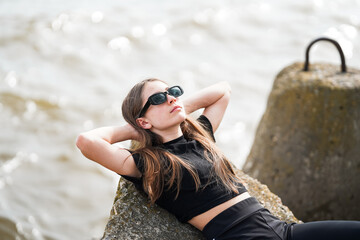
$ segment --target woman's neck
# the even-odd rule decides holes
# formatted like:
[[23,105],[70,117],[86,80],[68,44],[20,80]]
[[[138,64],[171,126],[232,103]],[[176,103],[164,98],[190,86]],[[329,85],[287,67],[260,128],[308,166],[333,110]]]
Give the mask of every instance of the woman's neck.
[[181,137],[183,134],[181,130],[180,126],[172,128],[171,128],[164,130],[153,130],[153,132],[161,136],[162,137],[162,141],[163,143],[168,142],[177,138]]

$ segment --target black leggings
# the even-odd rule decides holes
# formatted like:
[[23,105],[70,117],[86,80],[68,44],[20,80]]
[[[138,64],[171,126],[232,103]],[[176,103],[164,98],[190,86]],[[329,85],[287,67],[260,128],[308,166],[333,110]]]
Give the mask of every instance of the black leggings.
[[292,226],[292,236],[291,240],[301,240],[305,239],[310,240],[316,239],[339,240],[350,240],[354,239],[360,240],[360,221],[333,221],[326,221],[310,222],[302,224],[296,224]]
[[249,198],[225,210],[209,222],[204,228],[203,233],[207,240],[320,240],[324,239],[329,240],[360,240],[360,221],[326,221],[312,222],[301,224],[289,224],[280,220],[259,204],[255,198]]

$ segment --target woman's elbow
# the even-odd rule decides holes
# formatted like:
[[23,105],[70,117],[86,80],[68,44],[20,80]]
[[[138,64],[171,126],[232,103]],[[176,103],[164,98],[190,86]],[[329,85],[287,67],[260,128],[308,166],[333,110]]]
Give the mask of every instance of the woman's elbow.
[[223,91],[224,91],[224,95],[231,95],[231,88],[230,84],[226,81],[222,81],[221,83]]
[[90,142],[90,141],[88,137],[86,137],[86,135],[82,133],[82,134],[79,135],[76,140],[76,144],[77,148],[81,151],[84,151],[87,145],[88,146]]
[[231,88],[230,84],[226,81],[223,81],[222,83],[224,95],[225,98],[230,98],[231,94]]
[[227,82],[226,81],[227,89],[228,93],[231,94],[232,88],[231,90],[231,85]]

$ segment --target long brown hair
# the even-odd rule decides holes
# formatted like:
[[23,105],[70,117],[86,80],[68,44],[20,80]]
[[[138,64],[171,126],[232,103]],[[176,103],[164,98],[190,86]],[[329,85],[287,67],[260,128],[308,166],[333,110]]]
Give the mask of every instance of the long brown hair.
[[[122,112],[124,119],[138,131],[141,139],[133,147],[134,153],[139,153],[142,157],[144,161],[143,186],[153,204],[161,195],[164,189],[169,190],[175,185],[177,193],[176,198],[180,190],[180,186],[182,178],[181,167],[184,167],[191,175],[196,185],[196,190],[200,189],[200,180],[197,173],[189,163],[162,148],[161,149],[162,141],[161,136],[152,132],[148,129],[144,129],[137,125],[136,120],[137,116],[142,108],[142,94],[145,84],[149,82],[157,81],[166,82],[153,78],[144,80],[133,87],[124,100],[122,106]],[[217,147],[208,133],[198,122],[187,116],[184,122],[180,124],[181,129],[185,138],[196,140],[203,146],[205,154],[206,160],[212,163],[214,171],[213,173],[216,180],[230,191],[238,193],[236,182],[241,181],[235,174],[231,163]]]

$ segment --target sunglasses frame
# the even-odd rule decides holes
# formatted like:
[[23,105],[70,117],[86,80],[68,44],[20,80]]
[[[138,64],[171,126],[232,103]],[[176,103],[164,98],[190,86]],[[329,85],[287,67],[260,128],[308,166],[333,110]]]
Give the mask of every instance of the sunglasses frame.
[[[159,92],[151,95],[148,99],[144,106],[141,110],[137,118],[139,118],[143,116],[150,106],[151,105],[159,105],[167,101],[167,95],[168,95],[172,96],[176,98],[180,96],[184,93],[183,89],[179,86],[175,85],[177,86],[173,86],[169,88],[168,89],[168,90],[164,92]],[[165,95],[165,101],[160,103],[156,103],[151,99],[156,95]],[[172,89],[173,88],[179,88],[181,92],[182,93],[178,96],[175,96],[168,91]]]

